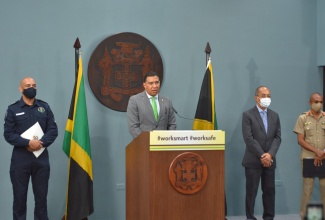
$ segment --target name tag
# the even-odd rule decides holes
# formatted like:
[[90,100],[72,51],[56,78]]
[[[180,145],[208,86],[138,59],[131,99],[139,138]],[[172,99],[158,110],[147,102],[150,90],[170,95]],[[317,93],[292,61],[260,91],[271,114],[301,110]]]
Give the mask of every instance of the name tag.
[[20,113],[16,113],[16,116],[24,115],[25,113],[26,112],[22,112]]

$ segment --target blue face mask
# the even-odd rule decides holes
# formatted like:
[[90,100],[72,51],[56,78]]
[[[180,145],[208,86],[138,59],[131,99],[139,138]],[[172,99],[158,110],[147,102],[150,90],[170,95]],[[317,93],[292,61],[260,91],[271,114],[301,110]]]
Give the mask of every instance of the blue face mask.
[[36,89],[32,87],[29,88],[25,89],[24,89],[22,93],[28,98],[31,99],[35,98],[36,94]]

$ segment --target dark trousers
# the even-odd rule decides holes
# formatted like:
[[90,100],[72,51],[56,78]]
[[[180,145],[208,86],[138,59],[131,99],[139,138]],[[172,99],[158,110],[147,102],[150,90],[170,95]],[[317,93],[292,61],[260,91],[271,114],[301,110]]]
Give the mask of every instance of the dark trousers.
[[275,170],[268,168],[245,168],[246,182],[246,215],[247,219],[257,220],[254,214],[255,199],[257,194],[260,180],[261,178],[262,197],[264,210],[263,215],[264,220],[274,220],[275,210]]
[[48,184],[50,172],[50,167],[48,157],[42,157],[42,154],[39,158],[35,158],[32,154],[32,157],[22,158],[18,158],[13,156],[11,164],[10,172],[10,176],[12,184],[13,190],[14,199],[13,206],[13,220],[26,220],[26,211],[27,195],[29,182],[30,176],[31,178],[33,191],[34,195],[35,203],[34,216],[34,220],[48,220],[47,206],[47,202]]

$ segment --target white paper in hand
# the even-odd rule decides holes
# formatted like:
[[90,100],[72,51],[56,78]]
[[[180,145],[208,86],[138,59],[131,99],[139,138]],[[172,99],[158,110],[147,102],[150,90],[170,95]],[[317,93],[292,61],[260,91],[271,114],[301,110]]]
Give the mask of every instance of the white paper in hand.
[[[32,140],[33,139],[40,140],[44,134],[43,131],[38,122],[36,122],[36,123],[23,133],[21,134],[21,138],[22,137],[26,139]],[[34,154],[37,158],[43,152],[45,148],[43,146],[41,149],[37,151],[33,151]]]

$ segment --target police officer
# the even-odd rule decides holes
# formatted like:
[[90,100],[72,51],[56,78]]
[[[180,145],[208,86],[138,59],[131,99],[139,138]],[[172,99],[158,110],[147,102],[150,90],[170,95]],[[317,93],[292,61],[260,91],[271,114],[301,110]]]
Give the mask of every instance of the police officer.
[[[19,90],[22,94],[21,99],[8,107],[5,118],[4,129],[4,136],[6,141],[10,144],[14,146],[11,159],[10,174],[13,190],[14,201],[13,202],[13,220],[26,220],[26,207],[28,186],[30,177],[31,178],[35,201],[34,220],[48,220],[47,205],[48,184],[50,172],[49,156],[47,149],[54,141],[58,134],[57,126],[52,111],[47,103],[35,98],[36,94],[36,84],[33,78],[27,77],[20,82]],[[36,138],[26,139],[20,136],[21,134],[37,123],[38,122],[44,134],[39,140]],[[37,157],[33,154],[38,151],[43,147],[46,149]]]
[[[322,111],[323,105],[323,98],[321,94],[317,93],[313,93],[310,97],[309,103],[310,107],[311,107],[309,111],[302,113],[298,118],[295,126],[294,131],[297,135],[298,143],[301,147],[301,161],[305,158],[314,158],[314,165],[317,166],[321,165],[324,158],[325,154],[323,150],[325,147],[325,141],[324,137],[325,127],[325,112]],[[306,213],[306,205],[310,200],[314,184],[314,178],[303,178],[303,185],[301,201],[300,214],[302,220]],[[323,204],[325,204],[325,179],[323,178],[319,180],[320,185],[321,197]]]

